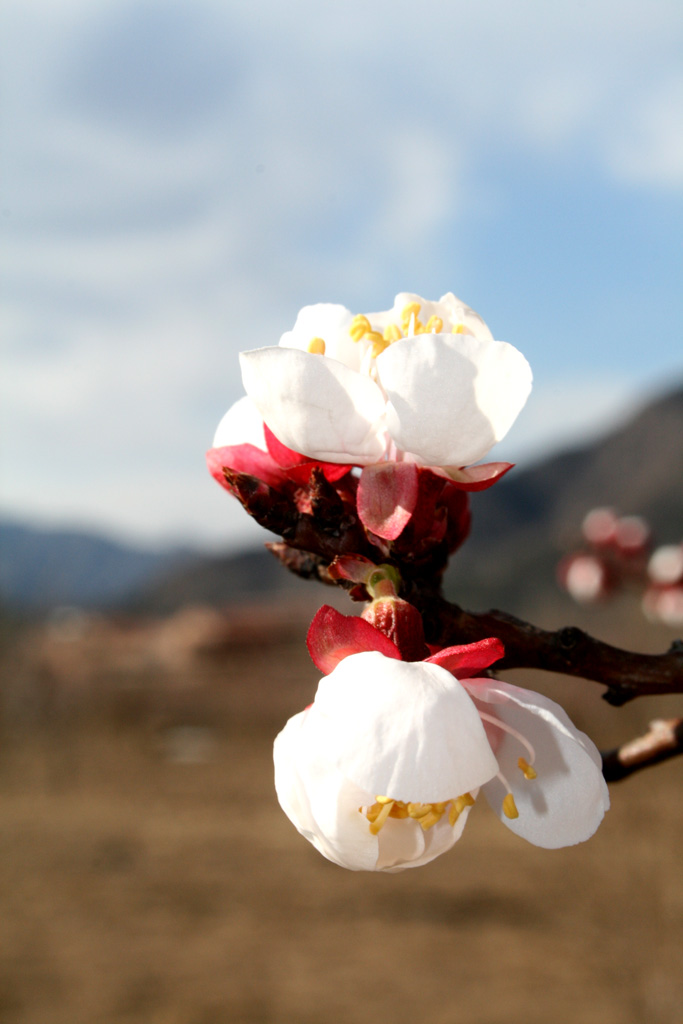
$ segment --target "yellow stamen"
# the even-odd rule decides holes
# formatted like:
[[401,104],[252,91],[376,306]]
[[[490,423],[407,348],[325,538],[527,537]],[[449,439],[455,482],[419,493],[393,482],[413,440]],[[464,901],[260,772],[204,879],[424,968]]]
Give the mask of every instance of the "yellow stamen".
[[404,819],[409,817],[409,813],[405,805],[398,801],[395,802],[390,814],[390,816],[399,819]]
[[465,807],[473,805],[475,801],[471,794],[467,793],[450,800],[432,803],[406,802],[391,799],[390,797],[378,795],[375,803],[364,810],[359,807],[359,812],[364,814],[370,824],[370,832],[376,836],[389,818],[402,819],[412,818],[426,831],[431,828],[443,818],[448,807],[448,820],[450,825],[454,826]]
[[413,302],[406,305],[401,312],[401,319],[404,324],[408,323],[413,315],[417,318],[421,308],[420,304],[416,302]]
[[394,342],[403,337],[402,331],[397,324],[391,323],[384,329],[383,336],[386,341],[390,343]]
[[315,337],[308,343],[308,353],[324,355],[326,350],[325,340],[319,337]]
[[505,816],[510,819],[514,819],[518,817],[519,813],[514,800],[512,793],[508,793],[503,801],[502,808]]
[[389,344],[379,332],[370,330],[366,334],[364,339],[372,344],[371,353],[372,357],[375,358],[381,354],[388,346]]
[[519,757],[518,762],[518,766],[527,780],[532,780],[537,778],[537,772],[523,757]]
[[468,334],[470,335],[474,333],[463,323],[459,323],[454,325],[452,329],[452,333],[457,334]]
[[474,806],[475,801],[469,792],[458,797],[455,801],[456,810],[458,815],[468,806]]
[[393,801],[390,801],[385,804],[377,817],[370,825],[370,831],[372,834],[377,835],[383,826],[390,814],[393,807]]
[[371,329],[371,325],[368,319],[363,315],[359,313],[352,321],[349,333],[353,341],[356,342],[360,341]]
[[425,329],[425,333],[441,333],[443,328],[443,319],[435,315],[432,315],[427,322]]

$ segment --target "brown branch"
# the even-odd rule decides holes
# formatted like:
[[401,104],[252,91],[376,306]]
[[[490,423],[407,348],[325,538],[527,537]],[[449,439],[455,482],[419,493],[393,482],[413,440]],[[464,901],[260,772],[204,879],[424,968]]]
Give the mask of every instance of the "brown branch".
[[497,636],[505,646],[505,658],[496,664],[496,671],[512,668],[532,668],[579,677],[605,685],[607,689],[603,696],[611,704],[619,707],[635,697],[679,693],[683,692],[683,642],[675,641],[667,653],[653,655],[627,651],[597,640],[575,627],[567,627],[554,631],[547,631],[500,611],[471,614],[433,594],[426,599],[417,594],[411,598],[423,612],[427,642],[445,646],[450,644],[472,642],[490,636]]
[[656,765],[675,756],[683,754],[683,719],[675,719],[663,720],[659,719],[651,722],[647,733],[612,750],[602,753],[604,778],[609,782],[619,781],[644,768]]
[[683,641],[675,641],[667,653],[652,655],[626,651],[595,639],[576,627],[569,627],[549,632],[498,610],[472,614],[445,600],[441,593],[441,576],[445,560],[439,547],[418,562],[390,545],[380,549],[365,532],[350,503],[345,503],[319,472],[313,475],[309,491],[311,513],[299,510],[294,494],[276,491],[254,477],[226,470],[225,475],[231,490],[247,510],[265,528],[283,537],[285,543],[273,545],[271,550],[293,573],[329,582],[328,566],[338,555],[361,554],[378,563],[389,562],[395,564],[403,579],[403,596],[418,608],[423,617],[427,642],[441,646],[474,642],[494,635],[504,643],[506,653],[495,669],[532,668],[588,679],[607,686],[604,698],[617,707],[637,697],[683,692]]
[[[325,505],[324,481],[317,475],[316,480],[323,495],[316,494],[311,503],[317,515],[300,511],[291,495],[277,491],[255,477],[224,469],[224,474],[232,492],[251,516],[262,526],[271,532],[282,536],[288,547],[309,553],[321,559],[329,565],[337,556],[344,554],[363,554],[371,558],[377,557],[377,550],[370,543],[357,517],[346,513],[343,508],[335,507],[330,512]],[[292,565],[292,571],[299,571]]]

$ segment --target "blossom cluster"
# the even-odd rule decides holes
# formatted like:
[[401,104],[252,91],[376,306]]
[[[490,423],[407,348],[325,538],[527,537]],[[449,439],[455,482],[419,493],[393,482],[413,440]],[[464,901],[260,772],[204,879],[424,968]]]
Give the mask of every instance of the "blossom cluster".
[[[212,475],[266,526],[270,509],[284,507],[307,524],[321,523],[326,535],[354,537],[355,549],[342,552],[324,566],[328,581],[341,581],[356,599],[371,600],[361,616],[345,616],[324,605],[308,632],[308,651],[322,674],[313,703],[289,721],[274,742],[275,782],[280,804],[297,829],[329,860],[353,870],[395,871],[427,863],[457,842],[480,792],[507,828],[539,847],[554,848],[584,841],[596,830],[609,804],[598,751],[554,701],[492,677],[492,667],[504,657],[504,646],[495,636],[460,646],[428,646],[421,613],[401,595],[401,567],[414,574],[426,563],[441,572],[446,558],[466,539],[470,522],[468,493],[493,486],[512,466],[505,462],[480,462],[510,428],[527,400],[532,380],[528,362],[513,345],[495,340],[481,316],[450,293],[436,303],[402,292],[388,311],[355,315],[339,304],[306,306],[277,345],[242,352],[240,358],[245,395],[221,419],[207,460]],[[287,529],[287,542],[306,550],[306,540]]]
[[[212,473],[223,484],[229,471],[246,472],[277,488],[303,485],[316,464],[330,481],[338,481],[345,498],[350,488],[359,518],[371,536],[394,543],[415,517],[425,520],[419,536],[412,538],[412,544],[448,532],[453,491],[480,490],[492,485],[511,468],[509,463],[476,464],[504,437],[526,402],[531,386],[531,371],[525,358],[514,346],[493,339],[485,322],[471,309],[450,293],[436,303],[403,292],[388,312],[353,315],[345,307],[326,303],[305,307],[277,345],[243,352],[240,359],[246,396],[229,409],[218,426],[209,460]],[[420,506],[421,496],[436,489],[435,475],[443,498],[435,524]],[[351,482],[344,479],[353,466],[358,469]]]
[[651,621],[674,627],[683,625],[683,544],[669,544],[653,547],[650,527],[641,516],[621,516],[613,508],[601,507],[589,511],[582,523],[583,546],[562,559],[558,567],[558,581],[577,603],[590,604],[607,600],[628,587],[640,589],[643,613]]

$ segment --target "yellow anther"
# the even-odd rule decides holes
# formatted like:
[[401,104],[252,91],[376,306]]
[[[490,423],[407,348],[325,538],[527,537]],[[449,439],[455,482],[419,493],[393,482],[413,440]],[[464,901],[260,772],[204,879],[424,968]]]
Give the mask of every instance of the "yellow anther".
[[379,332],[373,331],[369,331],[365,336],[365,340],[371,343],[371,357],[376,358],[387,348],[389,344]]
[[452,329],[452,333],[457,334],[466,334],[470,335],[474,333],[463,323],[459,323],[454,325]]
[[416,302],[413,302],[406,305],[401,312],[401,319],[404,324],[409,322],[411,317],[413,315],[417,318],[421,308],[420,304]]
[[537,778],[537,772],[523,757],[519,757],[518,762],[518,766],[527,780],[532,780]]
[[426,327],[420,320],[416,318],[414,322],[414,335],[423,334],[421,333],[426,333]]
[[325,341],[319,337],[315,337],[308,343],[308,353],[324,355],[326,350]]
[[425,329],[425,333],[441,333],[443,328],[443,319],[435,315],[432,315],[427,322]]
[[508,793],[503,801],[502,808],[505,816],[510,819],[514,819],[518,817],[519,813],[514,800],[512,793]]
[[352,321],[349,333],[354,342],[357,342],[363,338],[371,329],[371,325],[368,319],[363,315],[359,313]]
[[457,798],[431,804],[415,802],[407,803],[384,796],[376,796],[374,804],[364,810],[359,808],[359,812],[364,814],[370,824],[370,831],[374,836],[379,833],[389,817],[397,819],[403,819],[412,818],[426,831],[439,822],[444,816],[448,807],[448,820],[451,827],[455,824],[464,807],[474,803],[474,800],[469,793]]
[[402,331],[397,324],[391,323],[384,330],[383,334],[384,340],[390,343],[398,340],[403,337]]
[[379,814],[376,818],[370,825],[370,834],[377,835],[385,823],[391,812],[393,805],[393,801],[389,801],[388,803],[384,804]]
[[475,801],[469,792],[458,797],[455,801],[456,810],[458,815],[468,806],[474,806]]

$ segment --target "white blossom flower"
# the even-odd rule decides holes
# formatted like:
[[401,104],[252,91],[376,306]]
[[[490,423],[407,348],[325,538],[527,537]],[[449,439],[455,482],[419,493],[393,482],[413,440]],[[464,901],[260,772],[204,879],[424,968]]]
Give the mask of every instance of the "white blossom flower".
[[599,753],[589,739],[574,727],[560,706],[537,694],[489,678],[456,680],[452,666],[462,663],[464,676],[477,657],[489,664],[493,656],[471,651],[484,644],[448,649],[423,662],[405,662],[373,650],[348,655],[320,682],[314,703],[289,721],[274,743],[275,785],[282,808],[298,830],[328,859],[351,870],[396,871],[425,864],[450,848],[459,839],[480,788],[508,828],[536,845],[551,848],[582,842],[595,832],[609,804]]
[[450,293],[433,303],[412,294],[401,293],[390,311],[354,317],[343,306],[323,304],[306,307],[300,312],[293,330],[282,335],[280,345],[241,353],[243,385],[267,424],[282,443],[311,458],[367,466],[387,459],[458,470],[480,460],[505,435],[525,403],[531,387],[531,372],[525,357],[512,345],[495,340],[480,316]]

